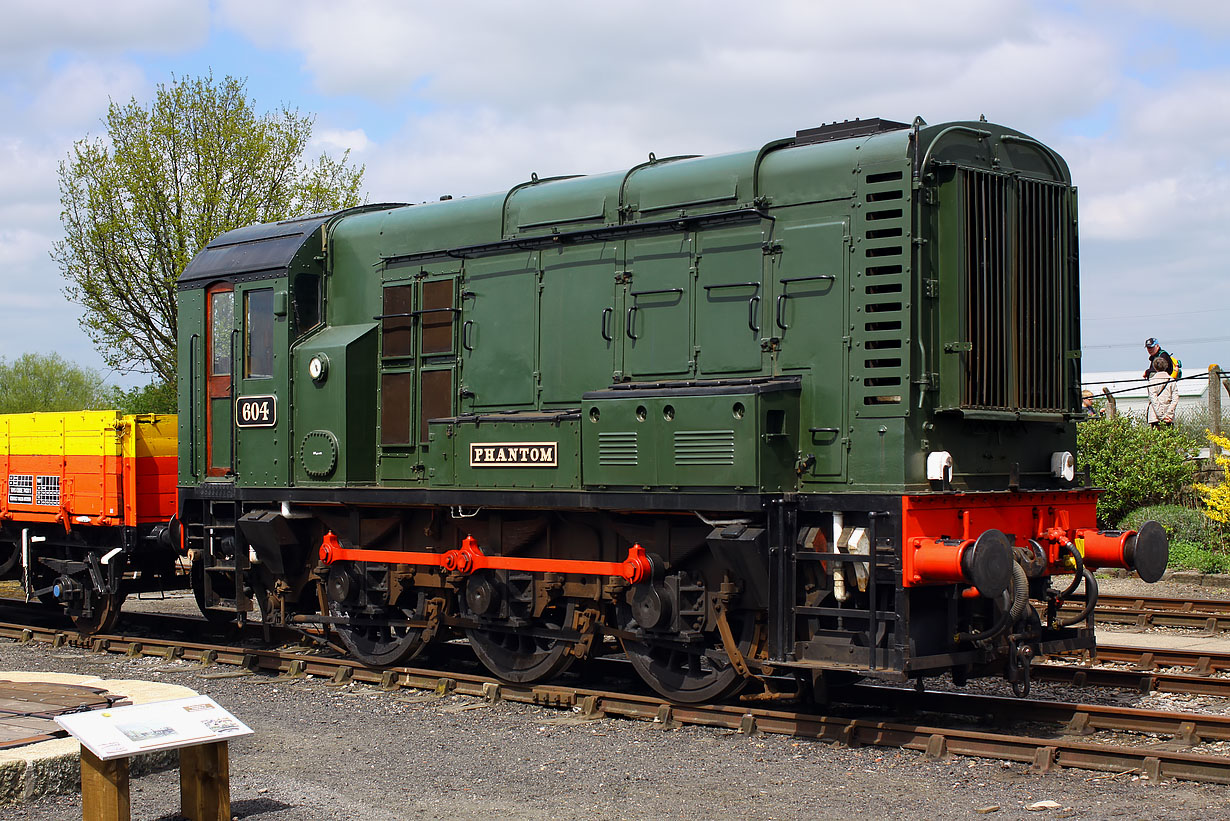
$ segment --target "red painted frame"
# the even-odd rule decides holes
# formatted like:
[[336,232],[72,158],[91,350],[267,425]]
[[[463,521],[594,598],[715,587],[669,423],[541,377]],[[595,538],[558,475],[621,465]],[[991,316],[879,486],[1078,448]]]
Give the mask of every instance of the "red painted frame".
[[641,545],[633,544],[624,562],[611,562],[500,556],[488,556],[482,552],[474,538],[469,536],[463,540],[461,548],[439,553],[407,551],[391,551],[344,547],[336,535],[330,531],[325,535],[320,548],[320,559],[326,564],[342,561],[355,561],[440,567],[448,571],[468,574],[481,569],[497,569],[549,573],[614,576],[623,578],[633,584],[649,579],[652,573],[652,563]]

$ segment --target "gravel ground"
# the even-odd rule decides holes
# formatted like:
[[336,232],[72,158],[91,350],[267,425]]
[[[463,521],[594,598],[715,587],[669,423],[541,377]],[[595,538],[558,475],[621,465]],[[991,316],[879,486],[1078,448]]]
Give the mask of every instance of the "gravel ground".
[[[393,696],[358,684],[336,689],[317,679],[283,683],[263,676],[206,680],[192,665],[0,642],[0,669],[46,670],[180,683],[211,696],[255,729],[255,735],[231,743],[231,782],[233,815],[262,821],[449,818],[584,819],[729,817],[767,819],[871,817],[951,819],[981,817],[1012,818],[1153,819],[1230,818],[1230,788],[1175,782],[1152,785],[1131,776],[1068,771],[1029,775],[1024,765],[960,758],[928,763],[920,754],[872,747],[857,749],[776,736],[750,737],[699,727],[665,731],[647,723],[616,719],[574,724],[566,712],[505,703],[489,707],[469,697],[432,698],[409,690]],[[132,780],[133,819],[177,819],[177,773],[169,771]],[[64,795],[4,809],[4,818],[14,821],[59,821],[81,816],[79,799]],[[1034,812],[1029,805],[1052,801]]]
[[[733,817],[754,819],[835,818],[933,818],[1230,819],[1230,787],[1172,782],[1155,785],[1127,773],[1118,775],[1066,770],[1044,775],[1028,773],[1025,765],[954,757],[934,763],[915,753],[884,748],[851,749],[826,743],[772,736],[745,737],[725,731],[688,727],[666,732],[648,723],[614,719],[577,723],[566,712],[506,703],[490,706],[460,695],[439,699],[412,691],[389,695],[359,684],[336,689],[319,680],[284,682],[261,676],[207,680],[194,665],[0,642],[0,669],[43,670],[175,682],[211,696],[255,729],[255,735],[231,743],[231,783],[233,816],[270,821],[449,818],[582,819]],[[132,783],[133,819],[178,820],[178,773],[169,771],[135,778]],[[1157,709],[1227,711],[1226,701],[1089,689],[1077,699]],[[79,797],[61,796],[3,808],[2,817],[14,821],[60,821],[81,816]],[[1230,596],[1230,592],[1176,581],[1147,586],[1135,579],[1099,579],[1104,592],[1216,598]],[[192,612],[191,596],[161,600],[129,600],[125,609],[159,612]],[[1072,698],[1063,687],[1037,686],[1033,697]],[[1001,682],[973,682],[972,691],[1004,693]]]
[[1208,584],[1198,584],[1193,580],[1202,578],[1200,574],[1186,573],[1175,574],[1168,572],[1160,582],[1147,584],[1134,575],[1115,575],[1099,573],[1097,578],[1099,591],[1111,595],[1135,595],[1149,597],[1163,597],[1201,599],[1230,599],[1230,589],[1220,586],[1227,578],[1223,575],[1207,577]]

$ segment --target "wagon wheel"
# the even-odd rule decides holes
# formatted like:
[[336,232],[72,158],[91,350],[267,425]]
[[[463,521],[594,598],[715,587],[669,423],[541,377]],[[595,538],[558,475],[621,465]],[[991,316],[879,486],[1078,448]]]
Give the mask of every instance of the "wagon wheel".
[[466,634],[478,659],[492,674],[506,682],[516,684],[530,684],[553,678],[565,672],[575,659],[571,639],[557,638],[549,634],[565,629],[572,624],[574,605],[570,602],[550,607],[526,629],[501,627],[496,624],[479,628],[466,628]]
[[[655,692],[672,701],[689,704],[720,701],[739,692],[749,680],[739,674],[722,648],[721,637],[715,632],[706,634],[704,641],[682,642],[670,635],[647,633],[638,639],[620,638],[625,652],[638,674]],[[752,611],[731,611],[728,616],[736,645],[745,658],[752,656],[758,633],[756,614]]]
[[100,594],[94,591],[89,591],[86,595],[92,611],[88,616],[83,612],[74,613],[70,611],[70,617],[79,632],[86,635],[109,632],[115,625],[120,615],[122,604],[126,596],[126,593]]
[[16,539],[0,538],[0,578],[5,578],[17,567],[20,560],[21,551],[20,545]]

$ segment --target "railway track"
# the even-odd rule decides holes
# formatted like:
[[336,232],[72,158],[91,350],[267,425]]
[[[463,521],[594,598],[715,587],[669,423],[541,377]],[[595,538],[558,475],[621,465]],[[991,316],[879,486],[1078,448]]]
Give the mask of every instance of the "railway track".
[[[359,681],[389,691],[411,688],[490,701],[506,700],[571,710],[575,721],[618,718],[652,721],[666,728],[685,724],[726,729],[742,733],[775,733],[858,746],[881,746],[915,750],[931,758],[962,755],[1027,763],[1037,770],[1067,767],[1119,773],[1138,771],[1154,781],[1172,778],[1230,785],[1230,757],[1200,750],[1209,744],[1230,740],[1230,717],[1002,698],[862,685],[849,691],[855,706],[827,715],[755,704],[673,705],[655,696],[601,690],[570,684],[518,686],[501,683],[481,674],[407,667],[372,668],[350,659],[297,649],[273,649],[140,636],[102,635],[88,637],[45,626],[0,623],[0,638],[55,647],[73,645],[101,652],[235,668],[204,675],[222,677],[267,673],[291,679],[313,676],[339,686]],[[989,716],[1037,725],[1030,734],[991,731],[979,726]],[[1132,743],[1110,743],[1093,737],[1110,732],[1131,735]],[[886,711],[883,717],[866,717],[868,705]]]
[[[1148,597],[1099,594],[1094,616],[1097,623],[1112,625],[1129,625],[1141,628],[1158,627],[1168,627],[1206,630],[1214,634],[1230,629],[1230,600],[1224,599],[1199,600],[1163,597]],[[1066,603],[1063,609],[1064,613],[1076,613],[1081,607],[1084,601],[1078,597]]]
[[[1153,691],[1178,694],[1210,696],[1230,699],[1230,678],[1218,674],[1230,669],[1230,653],[1194,652],[1099,645],[1096,659],[1099,663],[1125,665],[1119,668],[1067,662],[1061,659],[1046,660],[1032,665],[1031,674],[1034,679],[1052,682],[1061,682],[1076,688],[1090,686],[1121,688],[1145,693]],[[1187,668],[1182,672],[1171,668]]]

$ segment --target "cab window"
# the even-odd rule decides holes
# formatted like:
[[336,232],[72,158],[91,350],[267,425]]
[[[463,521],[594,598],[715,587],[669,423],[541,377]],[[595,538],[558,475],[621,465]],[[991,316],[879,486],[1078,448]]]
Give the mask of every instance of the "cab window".
[[274,329],[273,288],[247,291],[244,296],[245,308],[245,338],[244,347],[245,361],[244,374],[246,378],[269,378],[273,376],[273,335]]
[[322,316],[321,283],[321,276],[317,274],[301,274],[295,278],[293,286],[294,333],[296,337],[320,324]]
[[210,374],[215,376],[230,375],[232,370],[231,353],[231,331],[234,327],[234,310],[233,293],[229,291],[212,292],[210,305],[211,339]]

